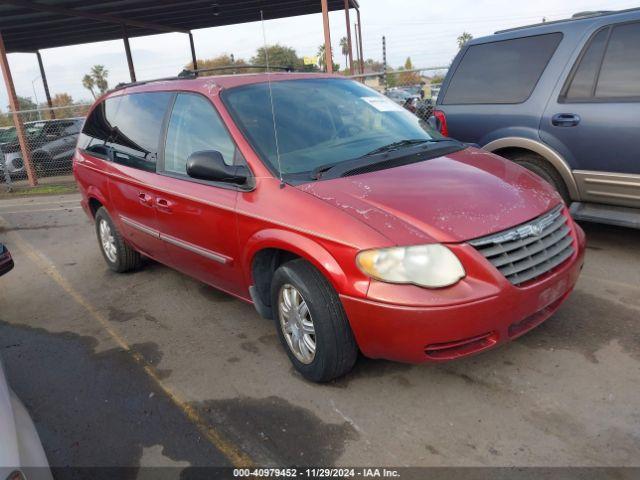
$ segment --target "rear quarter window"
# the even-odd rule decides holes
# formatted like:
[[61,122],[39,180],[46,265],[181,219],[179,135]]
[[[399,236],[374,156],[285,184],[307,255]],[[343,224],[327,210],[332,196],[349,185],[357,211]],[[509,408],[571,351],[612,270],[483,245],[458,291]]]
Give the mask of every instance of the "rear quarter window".
[[451,79],[443,100],[442,104],[511,104],[522,103],[530,96],[545,68],[558,46],[562,38],[562,33],[553,33],[475,45],[468,47]]

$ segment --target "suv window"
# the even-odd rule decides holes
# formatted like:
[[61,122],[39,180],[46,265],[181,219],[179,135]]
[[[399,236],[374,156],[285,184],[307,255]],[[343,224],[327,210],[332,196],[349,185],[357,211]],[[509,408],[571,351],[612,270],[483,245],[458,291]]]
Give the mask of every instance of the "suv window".
[[593,88],[597,73],[599,71],[603,53],[608,35],[608,29],[604,29],[595,35],[579,60],[579,64],[575,71],[573,78],[566,94],[566,100],[581,99],[593,96]]
[[621,25],[614,27],[609,38],[596,89],[595,96],[601,98],[626,97],[640,97],[640,48],[640,23]]
[[164,155],[164,170],[171,173],[186,174],[186,163],[189,156],[194,152],[208,150],[216,150],[221,153],[226,164],[230,165],[234,164],[235,146],[214,107],[207,99],[197,94],[178,94],[175,101],[169,122],[166,139]]
[[456,70],[446,91],[442,104],[507,104],[522,103],[529,97],[562,38],[562,33],[547,34],[520,38],[470,46],[466,51]]
[[155,171],[158,148],[162,131],[162,124],[168,106],[173,94],[162,92],[132,94],[108,99],[96,107],[88,119],[83,130],[83,136],[78,145],[93,153],[104,155],[110,154],[113,161],[136,168],[149,171]]
[[560,97],[560,101],[586,101],[640,97],[640,51],[637,47],[640,43],[640,23],[630,23],[602,29],[591,40],[578,60],[578,66],[574,68],[573,77],[569,79],[569,86],[565,88],[566,93]]

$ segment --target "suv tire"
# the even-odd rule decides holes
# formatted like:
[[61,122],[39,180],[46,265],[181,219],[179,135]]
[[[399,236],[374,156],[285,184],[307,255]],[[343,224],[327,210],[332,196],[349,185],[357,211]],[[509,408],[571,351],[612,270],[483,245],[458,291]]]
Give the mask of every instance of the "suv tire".
[[[293,365],[306,379],[316,382],[326,382],[346,374],[353,368],[358,354],[358,349],[345,312],[338,296],[330,283],[313,265],[302,259],[296,259],[281,265],[275,272],[271,288],[271,295],[274,315],[279,337]],[[289,296],[289,306],[287,314],[286,300]],[[314,348],[307,348],[310,342]]]
[[567,187],[562,178],[555,168],[548,163],[545,159],[533,153],[523,153],[510,156],[511,160],[536,174],[553,186],[560,195],[567,206],[571,203]]
[[141,255],[125,242],[121,235],[116,228],[110,216],[104,207],[100,207],[97,211],[95,217],[95,224],[96,232],[101,252],[110,269],[118,273],[123,273],[136,270],[140,267],[142,261]]

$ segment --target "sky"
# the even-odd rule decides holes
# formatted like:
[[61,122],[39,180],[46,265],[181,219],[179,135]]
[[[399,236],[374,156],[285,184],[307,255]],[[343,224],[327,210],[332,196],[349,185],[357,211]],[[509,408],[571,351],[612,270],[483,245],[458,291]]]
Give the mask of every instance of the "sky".
[[[548,21],[566,18],[577,12],[591,10],[616,10],[640,6],[640,1],[620,0],[452,0],[438,1],[416,0],[360,0],[364,57],[382,61],[382,35],[386,37],[388,63],[394,67],[404,64],[407,57],[411,57],[414,66],[422,68],[447,65],[457,51],[456,37],[465,31],[476,37],[487,35],[497,30],[540,22],[544,17]],[[258,47],[263,46],[265,37],[268,44],[278,43],[294,48],[301,57],[315,55],[319,45],[323,43],[322,19],[320,13],[264,22],[264,33],[260,22],[196,30],[193,32],[197,57],[203,59],[225,54],[234,54],[236,58],[250,59]],[[76,101],[91,101],[91,94],[82,85],[82,78],[94,64],[104,65],[109,72],[109,82],[111,86],[129,79],[123,42],[120,40],[41,50],[51,94],[66,92]],[[138,80],[176,75],[191,59],[188,38],[186,34],[172,33],[131,39],[130,43]],[[43,103],[45,97],[35,54],[9,54],[9,60],[18,94]],[[330,21],[334,60],[344,66],[344,60],[339,50],[339,39],[347,33],[343,12],[330,12]],[[0,110],[7,111],[8,98],[4,83],[0,81]],[[355,13],[352,9],[351,22],[355,22]]]

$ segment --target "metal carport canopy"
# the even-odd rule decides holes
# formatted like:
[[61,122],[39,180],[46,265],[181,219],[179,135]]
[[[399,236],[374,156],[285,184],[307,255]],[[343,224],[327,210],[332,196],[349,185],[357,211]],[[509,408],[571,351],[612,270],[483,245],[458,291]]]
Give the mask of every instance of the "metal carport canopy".
[[9,102],[24,163],[30,185],[35,186],[37,182],[21,118],[18,113],[19,105],[7,57],[8,53],[36,53],[48,106],[53,107],[40,51],[44,49],[111,40],[123,40],[131,81],[137,80],[128,38],[163,33],[176,32],[188,34],[193,66],[197,69],[197,59],[191,30],[220,26],[297,16],[322,12],[325,46],[325,62],[328,73],[332,73],[333,66],[328,12],[344,9],[347,26],[348,49],[351,75],[354,71],[349,9],[356,8],[357,22],[359,64],[362,72],[363,60],[359,5],[357,0],[177,0],[109,0],[105,1],[67,0],[0,0],[0,66],[9,97]]
[[[102,41],[123,39],[123,24],[129,37],[149,35],[165,32],[188,32],[195,29],[258,21],[262,10],[265,19],[275,19],[321,12],[321,0],[216,0],[189,0],[185,1],[165,0],[137,0],[85,1],[52,0],[40,1],[0,0],[0,28],[7,53],[20,52],[35,52],[41,49]],[[345,0],[327,0],[328,9],[332,11],[345,9]],[[351,8],[358,8],[357,0],[350,0]]]

